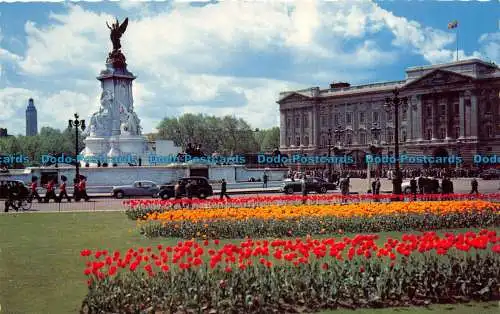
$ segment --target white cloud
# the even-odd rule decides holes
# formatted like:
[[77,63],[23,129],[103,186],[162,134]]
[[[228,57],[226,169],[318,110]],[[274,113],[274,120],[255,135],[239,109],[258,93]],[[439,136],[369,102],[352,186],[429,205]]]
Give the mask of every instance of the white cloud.
[[488,59],[500,65],[500,32],[495,32],[497,33],[493,33],[483,34],[479,39],[479,43],[482,45],[481,50],[482,54]]
[[[194,7],[186,3],[173,2],[169,10],[152,12],[144,2],[119,2],[122,9],[141,13],[130,21],[121,43],[131,71],[139,77],[134,82],[134,105],[146,131],[152,130],[163,117],[188,112],[215,114],[236,114],[260,129],[276,125],[277,111],[276,101],[280,91],[316,85],[311,81],[328,82],[341,78],[346,81],[366,80],[374,73],[366,70],[397,61],[399,50],[404,49],[423,56],[430,62],[453,59],[453,50],[445,49],[454,39],[450,33],[428,28],[387,11],[372,2],[329,2],[303,0],[289,3],[274,1],[228,1]],[[76,110],[84,117],[97,109],[100,90],[99,83],[95,78],[102,69],[111,45],[105,22],[114,20],[114,16],[104,13],[88,11],[76,5],[68,5],[68,13],[50,13],[51,22],[47,25],[38,25],[30,21],[25,24],[27,48],[23,58],[0,48],[0,69],[5,59],[18,65],[27,78],[40,78],[32,92],[7,89],[2,91],[10,104],[25,108],[28,94],[33,95],[39,111],[39,123],[64,128],[69,117]],[[290,59],[286,69],[275,69],[286,72],[287,79],[276,79],[266,72],[258,76],[236,73],[227,65],[241,63],[248,69],[255,67],[275,67],[270,61],[259,65],[260,60],[272,53],[276,56]],[[390,31],[394,37],[393,46],[384,46],[371,37],[382,31]],[[491,53],[494,48],[485,38],[485,49]],[[245,65],[247,58],[253,62]],[[293,81],[300,80],[304,86]]]

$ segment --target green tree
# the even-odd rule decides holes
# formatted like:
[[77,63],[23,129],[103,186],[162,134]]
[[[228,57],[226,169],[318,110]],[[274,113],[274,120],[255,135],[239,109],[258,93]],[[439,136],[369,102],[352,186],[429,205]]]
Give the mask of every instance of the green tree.
[[178,118],[166,118],[158,125],[157,129],[159,130],[157,138],[173,140],[176,145],[185,148],[189,143],[202,145],[202,150],[206,153],[211,153],[216,151],[223,154],[233,154],[253,151],[258,148],[258,144],[255,140],[250,126],[246,121],[229,116],[222,117],[208,116],[200,114],[196,115],[192,114],[186,114]]
[[275,149],[277,146],[279,149],[280,135],[280,131],[279,127],[273,127],[273,128],[266,130],[265,131],[265,136],[264,136],[262,141],[260,147],[262,151],[271,151]]

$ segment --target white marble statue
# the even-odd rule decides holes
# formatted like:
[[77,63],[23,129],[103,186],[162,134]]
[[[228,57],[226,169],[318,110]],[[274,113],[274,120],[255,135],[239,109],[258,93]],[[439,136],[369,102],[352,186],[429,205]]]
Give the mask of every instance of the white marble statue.
[[108,135],[111,122],[111,109],[113,101],[113,96],[112,91],[104,90],[101,95],[100,104],[101,102],[98,112],[93,113],[88,127],[83,135],[98,136]]

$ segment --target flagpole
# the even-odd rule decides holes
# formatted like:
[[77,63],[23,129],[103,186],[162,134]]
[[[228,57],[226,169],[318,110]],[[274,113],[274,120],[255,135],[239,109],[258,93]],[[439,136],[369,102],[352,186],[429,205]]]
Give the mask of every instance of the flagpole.
[[457,24],[456,31],[456,59],[457,63],[459,61],[458,52],[458,26]]

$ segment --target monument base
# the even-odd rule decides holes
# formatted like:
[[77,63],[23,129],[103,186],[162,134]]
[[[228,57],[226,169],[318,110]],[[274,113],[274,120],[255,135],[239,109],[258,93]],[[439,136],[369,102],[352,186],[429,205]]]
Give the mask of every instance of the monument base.
[[[153,153],[148,151],[147,143],[148,141],[145,136],[131,135],[118,135],[120,136],[104,137],[88,137],[84,140],[86,147],[84,151],[83,149],[81,164],[84,165],[88,163],[90,167],[97,167],[99,162],[100,164],[107,163],[109,167],[114,164],[118,165],[141,164],[146,165],[148,158],[148,154]],[[138,162],[140,158],[142,162]]]

